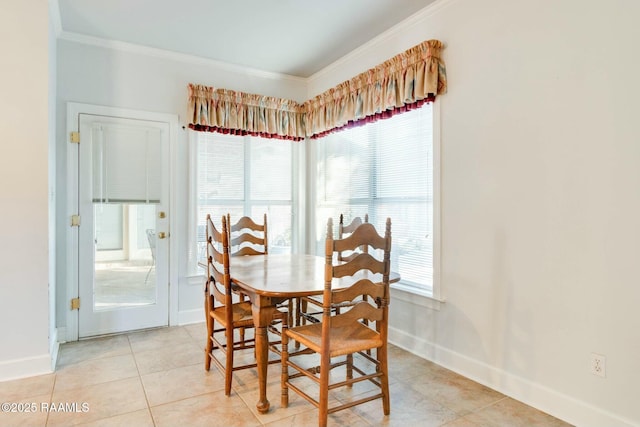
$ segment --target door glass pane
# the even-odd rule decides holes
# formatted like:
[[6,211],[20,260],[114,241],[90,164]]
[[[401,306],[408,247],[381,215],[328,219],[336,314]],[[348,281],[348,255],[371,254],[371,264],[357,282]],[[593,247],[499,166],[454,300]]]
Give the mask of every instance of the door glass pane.
[[98,251],[119,250],[123,249],[123,236],[121,231],[123,228],[123,210],[121,204],[97,204],[94,210],[96,219],[95,224],[95,230],[96,236],[95,240],[96,246]]
[[150,204],[94,203],[94,223],[95,227],[94,246],[95,253],[94,290],[94,310],[104,310],[154,304],[157,298],[155,267],[155,229],[156,205]]

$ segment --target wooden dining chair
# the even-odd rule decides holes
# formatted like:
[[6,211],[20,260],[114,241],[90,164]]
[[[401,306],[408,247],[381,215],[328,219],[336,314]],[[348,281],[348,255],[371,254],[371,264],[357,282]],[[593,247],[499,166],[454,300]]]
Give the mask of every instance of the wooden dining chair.
[[[338,228],[338,239],[342,239],[353,233],[363,223],[360,217],[355,217],[350,224],[344,225],[343,213],[340,216]],[[368,252],[368,245],[364,245],[353,251],[338,252],[337,257],[338,261],[349,261],[355,258],[359,252]],[[365,214],[364,219],[364,223],[368,223],[368,214]],[[367,295],[362,295],[363,300],[367,301]],[[364,318],[363,323],[368,324],[367,320]],[[371,350],[367,350],[367,354],[371,354]]]
[[[265,212],[262,225],[257,223],[250,217],[246,216],[241,217],[235,224],[232,224],[230,214],[227,213],[227,221],[231,256],[263,255],[268,253],[267,216]],[[237,292],[241,300],[245,300],[245,295],[238,291],[234,288],[234,292]]]
[[[344,217],[341,213],[339,218],[338,233],[338,239],[342,239],[354,232],[356,228],[363,224],[363,220],[359,217],[355,217],[350,224],[344,226]],[[348,251],[346,252],[341,252],[337,254],[338,261],[348,261],[354,258],[358,252]],[[365,244],[363,247],[357,249],[357,251],[364,252],[368,252],[368,248]],[[368,214],[365,214],[364,219],[364,223],[368,223]]]
[[[207,252],[207,274],[205,284],[205,313],[207,321],[207,335],[205,362],[205,370],[209,371],[212,360],[225,377],[225,395],[230,395],[233,371],[256,367],[255,358],[253,363],[234,365],[234,355],[236,351],[255,348],[255,338],[245,339],[244,334],[237,341],[235,331],[254,327],[251,303],[247,301],[234,302],[234,296],[231,285],[230,270],[229,236],[226,217],[222,216],[222,227],[219,231],[208,214],[206,224]],[[286,325],[287,319],[287,313],[276,311],[274,318]],[[217,356],[218,351],[224,358],[224,362]]]
[[[229,229],[230,251],[232,257],[241,256],[245,256],[264,255],[268,254],[268,240],[267,213],[263,214],[263,220],[262,224],[256,223],[251,217],[245,216],[241,217],[236,223],[232,225],[230,214],[227,214],[227,222]],[[280,308],[286,308],[290,318],[289,322],[293,322],[293,308],[294,302],[290,300],[278,306]],[[279,335],[281,333],[276,329],[270,328],[271,331]],[[245,296],[238,290],[240,298],[244,300]]]
[[[310,296],[308,297],[302,297],[298,299],[296,314],[296,325],[304,324],[308,321],[315,322],[319,321],[318,316],[322,314],[322,298]],[[365,214],[364,221],[358,216],[353,218],[353,220],[347,225],[344,224],[344,215],[340,213],[338,228],[338,239],[342,239],[355,231],[355,229],[364,223],[368,223],[368,214]],[[368,252],[366,245],[360,248],[356,248],[357,252],[353,251],[347,251],[338,253],[336,258],[340,261],[347,261],[355,257],[358,252]],[[309,311],[309,305],[316,306],[314,310]]]
[[263,217],[263,224],[256,223],[251,217],[245,216],[241,217],[235,224],[231,225],[231,221],[230,214],[227,214],[227,223],[229,227],[229,233],[231,250],[232,256],[255,255],[261,255],[269,253],[268,252],[267,214],[265,213]]
[[[234,224],[232,224],[230,214],[227,212],[227,221],[231,256],[240,256],[263,255],[268,253],[267,216],[265,212],[263,222],[263,225],[258,224],[251,218],[247,216],[243,216]],[[238,291],[241,300],[245,300],[245,295]]]
[[[373,225],[366,223],[357,228],[351,235],[343,239],[333,240],[332,221],[329,218],[325,247],[325,283],[323,295],[323,313],[321,322],[282,329],[282,348],[281,403],[283,407],[288,407],[288,390],[293,390],[319,409],[319,426],[323,427],[327,425],[328,414],[380,398],[385,416],[390,413],[387,349],[390,261],[391,243],[391,220],[387,219],[384,237],[379,235]],[[378,387],[374,392],[359,394],[353,400],[328,408],[329,391],[362,381],[369,381]],[[337,254],[347,250],[352,251],[364,245],[383,251],[382,259],[378,260],[369,253],[361,252],[346,262],[337,262]],[[311,368],[298,362],[300,354],[317,353],[320,357],[320,366]],[[330,384],[330,371],[339,366],[346,366],[346,379]],[[334,280],[352,276],[356,282],[345,288],[333,288]],[[311,380],[319,386],[319,395],[317,399],[308,392],[305,381]],[[303,348],[293,353],[288,352],[288,345],[291,340],[300,343]],[[376,349],[375,357],[368,355],[365,350]],[[339,314],[333,314],[332,310],[338,307],[342,310]],[[363,318],[369,321],[368,325],[362,323]],[[362,299],[362,294],[369,297],[366,301]]]

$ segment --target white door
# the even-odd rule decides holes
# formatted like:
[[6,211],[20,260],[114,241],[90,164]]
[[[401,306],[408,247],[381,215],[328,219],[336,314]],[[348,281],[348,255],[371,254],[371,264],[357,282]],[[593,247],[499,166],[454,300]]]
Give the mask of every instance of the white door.
[[168,255],[169,251],[169,124],[165,122],[122,118],[80,113],[79,118],[80,142],[78,152],[78,206],[80,218],[78,233],[78,290],[80,301],[78,324],[79,338],[168,325],[169,309],[168,287],[169,281]]

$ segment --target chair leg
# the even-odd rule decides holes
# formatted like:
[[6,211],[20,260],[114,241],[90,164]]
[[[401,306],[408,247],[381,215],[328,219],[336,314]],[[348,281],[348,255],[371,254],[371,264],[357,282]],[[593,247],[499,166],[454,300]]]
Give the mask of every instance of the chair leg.
[[214,328],[214,319],[210,315],[210,311],[212,302],[211,300],[213,297],[208,293],[208,285],[205,289],[204,307],[206,324],[207,328],[207,340],[205,346],[205,364],[204,366],[206,371],[210,371],[211,359],[211,355],[213,348],[213,343],[212,339]]
[[[306,313],[308,308],[308,304],[306,300],[302,300],[300,306],[300,313],[301,313]],[[303,325],[307,323],[306,318],[301,314],[300,316],[299,323],[301,325]]]
[[291,325],[300,326],[301,310],[301,300],[300,298],[296,298],[295,307],[295,323],[291,323],[293,324]]
[[326,427],[328,420],[328,399],[329,389],[328,391],[329,384],[330,366],[331,360],[328,354],[321,354],[320,375],[320,382],[319,384],[320,390],[318,403],[319,417],[318,421],[319,427]]
[[[346,380],[348,381],[353,379],[353,354],[348,354],[346,357]],[[350,382],[347,386],[349,388],[353,387],[351,383]]]
[[288,407],[288,387],[287,383],[289,379],[288,374],[288,368],[287,364],[289,355],[288,350],[288,340],[287,332],[288,326],[285,324],[283,324],[281,334],[281,405],[284,409]]
[[210,370],[211,360],[211,353],[213,349],[213,343],[212,339],[214,327],[214,319],[207,315],[207,341],[205,345],[205,370],[208,371]]
[[226,334],[225,365],[225,395],[228,396],[230,395],[231,389],[233,369],[234,345],[234,334],[232,328],[230,331],[227,327]]
[[294,303],[294,298],[292,298],[288,300],[288,304],[287,308],[288,312],[288,324],[290,325],[294,325],[294,311],[293,307]]
[[390,411],[390,395],[389,391],[388,368],[388,364],[387,349],[386,345],[384,345],[376,350],[377,359],[379,362],[379,367],[382,374],[383,374],[380,379],[381,385],[381,391],[383,395],[382,399],[383,407],[383,411],[385,415],[389,415]]

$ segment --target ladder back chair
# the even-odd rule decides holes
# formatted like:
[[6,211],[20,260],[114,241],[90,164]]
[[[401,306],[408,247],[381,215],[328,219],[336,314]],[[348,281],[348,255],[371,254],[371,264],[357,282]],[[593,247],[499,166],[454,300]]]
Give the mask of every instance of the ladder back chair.
[[[218,230],[211,219],[207,214],[206,227],[206,233],[207,275],[205,283],[205,312],[207,324],[207,339],[205,351],[205,370],[209,371],[212,360],[225,377],[225,395],[230,396],[233,371],[256,367],[256,362],[234,366],[234,355],[236,351],[255,348],[255,338],[245,339],[244,334],[245,329],[254,327],[251,303],[247,301],[234,302],[230,276],[229,236],[226,218],[222,215],[222,229]],[[286,323],[286,313],[277,312],[274,318]],[[242,331],[240,339],[236,340],[235,330]],[[217,356],[224,356],[224,364],[221,357]]]
[[[267,216],[265,212],[263,219],[263,225],[257,223],[251,218],[247,216],[243,216],[234,224],[232,224],[230,215],[228,212],[226,216],[227,220],[230,248],[230,252],[231,256],[261,255],[268,253]],[[245,295],[233,289],[239,295],[241,300],[245,300]]]
[[[319,321],[317,316],[322,314],[322,311],[317,311],[322,309],[322,301],[321,297],[301,297],[298,302],[296,313],[296,325],[303,324],[307,321],[315,322]],[[340,213],[338,229],[338,239],[342,239],[348,235],[352,234],[356,228],[365,223],[368,223],[368,214],[364,214],[364,221],[358,216],[354,217],[350,224],[344,226],[344,215]],[[369,248],[366,245],[353,251],[338,252],[337,259],[340,261],[348,261],[354,258],[358,252],[367,252]],[[316,311],[308,311],[309,304],[317,307]]]
[[[229,213],[227,213],[227,221],[231,256],[263,255],[268,253],[267,216],[265,212],[262,225],[258,224],[251,218],[247,216],[243,216],[234,224],[231,223],[231,218]],[[238,291],[241,300],[244,300],[245,295]]]
[[[342,239],[353,233],[363,223],[360,217],[355,217],[350,224],[344,225],[343,213],[340,216],[338,228],[338,239]],[[337,257],[338,261],[349,261],[355,258],[359,252],[367,253],[369,249],[367,245],[363,245],[354,251],[338,252]],[[364,223],[368,223],[368,214],[365,214],[364,219]],[[362,295],[363,300],[367,301],[367,295]],[[362,323],[368,324],[368,322],[365,318]],[[367,350],[367,354],[371,354],[371,350]]]
[[[282,329],[282,374],[281,378],[282,396],[282,407],[288,407],[288,390],[293,390],[318,408],[319,427],[327,426],[328,414],[381,398],[384,415],[390,414],[387,348],[391,233],[391,221],[387,218],[384,237],[379,235],[373,225],[366,223],[357,228],[351,235],[343,239],[333,240],[332,222],[329,218],[325,246],[325,283],[323,295],[322,322]],[[330,390],[354,384],[362,381],[369,381],[377,386],[375,392],[359,394],[352,400],[330,408],[328,406]],[[368,252],[360,252],[348,262],[337,262],[337,253],[348,250],[353,251],[364,245],[383,251],[382,260],[377,259]],[[310,368],[297,361],[299,354],[315,354],[320,356],[320,366]],[[342,381],[330,383],[330,370],[340,366],[346,366],[346,378]],[[356,282],[345,288],[333,288],[334,279],[352,277]],[[318,399],[308,393],[308,389],[303,381],[314,381],[319,387]],[[291,340],[300,343],[303,348],[293,353],[288,352],[288,345]],[[366,350],[376,349],[375,357],[367,355]],[[331,314],[338,307],[342,310],[339,314]],[[361,299],[362,294],[369,296],[367,300]],[[362,319],[368,320],[369,324],[363,324]]]
[[[231,225],[231,219],[230,214],[227,214],[227,222],[229,229],[230,251],[232,257],[241,256],[266,255],[268,251],[267,213],[263,214],[263,224],[256,223],[251,217],[245,216],[241,217],[235,224]],[[293,301],[286,302],[288,312],[290,316],[289,323],[293,321]],[[238,291],[242,301],[246,296]],[[280,334],[275,328],[270,328],[273,332]]]
[[[344,226],[344,218],[342,213],[339,218],[338,233],[338,239],[342,239],[354,232],[356,228],[363,224],[363,220],[359,217],[355,217],[350,224]],[[339,252],[337,256],[339,261],[348,261],[354,258],[357,254],[357,252],[351,251],[346,256],[344,252]],[[368,248],[366,245],[365,245],[357,250],[364,252],[368,252]],[[364,219],[364,223],[368,223],[368,214],[365,214]]]
[[268,252],[267,214],[265,213],[263,217],[263,224],[256,223],[253,219],[247,216],[241,217],[235,224],[231,225],[230,216],[231,215],[227,214],[227,223],[229,226],[229,233],[232,256],[255,255],[261,255],[269,253]]

